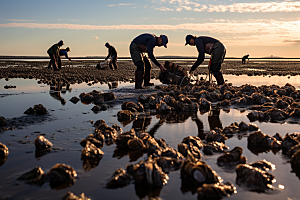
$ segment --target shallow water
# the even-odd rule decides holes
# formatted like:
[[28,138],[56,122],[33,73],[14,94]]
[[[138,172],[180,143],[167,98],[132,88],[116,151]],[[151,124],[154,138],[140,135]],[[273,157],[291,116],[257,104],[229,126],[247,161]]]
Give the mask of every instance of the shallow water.
[[[250,123],[246,115],[249,111],[235,109],[219,110],[214,110],[209,118],[209,113],[201,114],[197,112],[198,121],[192,120],[191,114],[183,114],[167,117],[165,122],[158,126],[159,115],[152,115],[143,120],[136,121],[124,126],[117,120],[116,114],[121,108],[122,100],[118,101],[108,110],[96,114],[91,110],[92,104],[87,105],[80,102],[74,104],[68,100],[74,96],[78,97],[81,92],[89,93],[93,90],[106,91],[110,89],[107,84],[97,84],[89,86],[85,83],[72,85],[68,91],[65,87],[64,92],[50,92],[50,85],[37,84],[37,80],[12,79],[8,81],[0,79],[0,99],[1,111],[0,116],[4,116],[8,120],[21,120],[25,110],[37,104],[42,104],[49,110],[49,116],[21,125],[13,131],[0,132],[0,141],[8,146],[10,152],[7,160],[0,168],[0,199],[60,199],[68,191],[78,194],[83,193],[92,199],[149,199],[156,197],[163,199],[197,199],[197,194],[193,194],[189,191],[182,188],[179,170],[168,173],[170,179],[166,185],[160,188],[139,187],[132,183],[124,188],[114,189],[105,189],[106,180],[119,168],[126,168],[126,164],[136,164],[139,160],[147,158],[145,154],[135,161],[129,161],[135,157],[115,152],[116,145],[105,145],[102,149],[105,154],[98,165],[94,169],[88,170],[84,169],[81,154],[82,146],[78,143],[94,130],[90,121],[104,119],[109,126],[116,124],[122,127],[123,131],[129,131],[132,127],[145,129],[145,131],[153,133],[155,138],[164,138],[167,143],[176,149],[183,138],[189,135],[196,136],[200,133],[205,132],[216,126],[224,127],[234,122],[244,121]],[[209,164],[225,182],[229,181],[237,187],[237,194],[233,194],[229,199],[273,199],[277,200],[286,199],[299,199],[299,179],[291,170],[291,166],[287,158],[280,152],[256,152],[247,148],[247,134],[245,135],[236,135],[226,141],[226,145],[232,149],[236,146],[244,148],[243,155],[247,157],[247,163],[265,159],[276,165],[276,170],[270,172],[277,181],[273,185],[276,190],[266,193],[259,193],[244,190],[235,183],[236,176],[235,169],[225,168],[220,167],[215,163],[220,154],[216,154],[212,156],[203,156],[203,160]],[[46,172],[57,163],[64,163],[73,167],[79,175],[73,186],[61,190],[52,189],[47,182],[43,186],[30,185],[16,180],[17,177],[39,165]],[[225,75],[225,78],[235,85],[241,85],[245,83],[256,85],[265,85],[276,84],[283,87],[287,81],[299,89],[300,83],[299,76],[286,77],[282,76],[263,77],[259,76],[241,76]],[[277,123],[254,122],[263,132],[272,136],[277,132],[283,137],[286,133],[298,132],[300,125],[288,123],[281,124]],[[39,155],[35,153],[34,140],[38,134],[43,134],[54,144],[55,150],[45,155]],[[128,97],[137,95],[133,89],[133,83],[119,83],[118,88],[110,90],[115,92],[116,96],[124,100]],[[16,85],[16,89],[4,89],[4,85]],[[140,125],[145,123],[150,125],[144,127]],[[280,189],[279,185],[283,185],[285,189]],[[152,80],[158,84],[158,80]]]

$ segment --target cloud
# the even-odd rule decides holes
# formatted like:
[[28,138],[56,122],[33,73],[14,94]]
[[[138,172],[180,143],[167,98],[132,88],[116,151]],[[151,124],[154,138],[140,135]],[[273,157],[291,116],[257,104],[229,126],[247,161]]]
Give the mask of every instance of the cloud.
[[[279,2],[247,3],[235,3],[228,5],[211,5],[213,4],[205,5],[201,5],[201,4],[186,0],[169,0],[169,4],[175,5],[175,6],[176,11],[181,11],[184,9],[190,11],[188,10],[193,10],[196,12],[204,12],[202,11],[211,12],[226,12],[249,13],[255,13],[260,12],[264,13],[277,12],[299,12],[300,10],[300,1],[287,1]],[[163,11],[173,11],[173,8],[169,8],[165,7]],[[200,7],[202,8],[197,8]]]
[[36,20],[32,20],[18,19],[4,19],[8,21],[21,22],[34,21],[38,21]]
[[155,10],[164,11],[175,11],[173,9],[165,7],[161,7],[159,8],[155,8]]
[[114,4],[106,5],[110,7],[119,6],[127,6],[137,4],[135,3],[121,3],[119,4]]
[[97,40],[100,39],[96,36],[95,36],[92,38]]
[[255,46],[294,45],[299,40],[300,30],[300,19],[290,21],[266,20],[248,20],[244,21],[228,20],[221,20],[205,23],[194,23],[170,24],[161,24],[139,25],[128,24],[114,25],[91,25],[69,24],[52,24],[30,23],[12,23],[0,24],[0,27],[4,28],[15,27],[41,29],[61,29],[84,30],[145,30],[176,31],[183,30],[186,32],[218,36],[221,40],[227,42],[224,44],[229,45],[243,46],[246,45]]

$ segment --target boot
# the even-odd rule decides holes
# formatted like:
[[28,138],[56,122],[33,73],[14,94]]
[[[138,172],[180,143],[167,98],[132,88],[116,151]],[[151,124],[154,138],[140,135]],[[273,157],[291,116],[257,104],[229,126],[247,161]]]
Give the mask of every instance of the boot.
[[136,69],[135,74],[135,89],[146,89],[143,87],[142,86],[144,75],[144,71],[137,71]]
[[48,69],[52,69],[52,62],[50,61],[48,65]]
[[218,73],[214,74],[215,79],[216,78],[218,85],[223,85],[224,83],[224,79],[222,73],[223,72],[216,72]]
[[118,67],[116,62],[113,62],[114,69],[117,70],[118,70]]
[[144,76],[144,86],[152,86],[155,84],[150,82],[151,75],[151,71],[150,70],[146,70]]
[[112,65],[110,61],[109,66],[111,70],[115,70],[114,69]]

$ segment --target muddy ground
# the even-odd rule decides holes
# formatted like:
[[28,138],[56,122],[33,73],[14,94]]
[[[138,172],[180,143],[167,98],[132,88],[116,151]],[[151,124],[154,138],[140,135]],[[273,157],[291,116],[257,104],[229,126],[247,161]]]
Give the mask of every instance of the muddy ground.
[[[48,61],[14,61],[4,60],[0,62],[0,79],[19,78],[37,79],[44,83],[51,83],[53,80],[58,78],[70,84],[93,81],[95,83],[113,81],[134,81],[134,72],[136,68],[132,61],[118,61],[118,70],[114,71],[110,70],[107,66],[106,70],[97,69],[96,65],[100,62],[96,60],[81,60],[63,61],[61,71],[54,71],[47,68],[48,64]],[[239,60],[235,61],[226,61],[226,59],[222,65],[222,70],[224,74],[229,74],[240,75],[245,74],[249,76],[267,75],[270,76],[276,75],[283,76],[292,76],[299,75],[300,71],[300,61],[250,61],[243,66]],[[194,60],[187,61],[171,60],[170,61],[184,67],[185,67],[188,71],[194,62]],[[199,66],[195,72],[195,74],[207,74],[207,67],[208,61],[205,61]],[[160,70],[157,66],[152,65],[152,71],[151,78],[158,78]],[[165,63],[165,60],[161,60],[160,63]]]

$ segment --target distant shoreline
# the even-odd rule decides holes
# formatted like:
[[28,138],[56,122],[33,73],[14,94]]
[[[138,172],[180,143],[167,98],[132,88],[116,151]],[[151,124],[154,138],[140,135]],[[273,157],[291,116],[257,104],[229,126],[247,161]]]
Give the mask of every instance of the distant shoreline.
[[[5,60],[22,59],[49,59],[49,57],[47,56],[0,56],[0,60]],[[259,60],[263,59],[272,60],[278,59],[287,60],[300,59],[300,57],[298,58],[293,58],[275,57],[252,57],[254,58],[249,57],[249,60]],[[160,59],[197,59],[197,57],[181,56],[158,56],[155,58]],[[104,59],[107,57],[105,56],[87,56],[83,57],[72,57],[70,58],[78,60],[85,59],[100,59],[98,60]],[[225,57],[225,59],[241,60],[243,58],[233,57]],[[130,59],[132,58],[130,57],[118,57],[119,60]],[[210,58],[206,56],[206,59]]]

